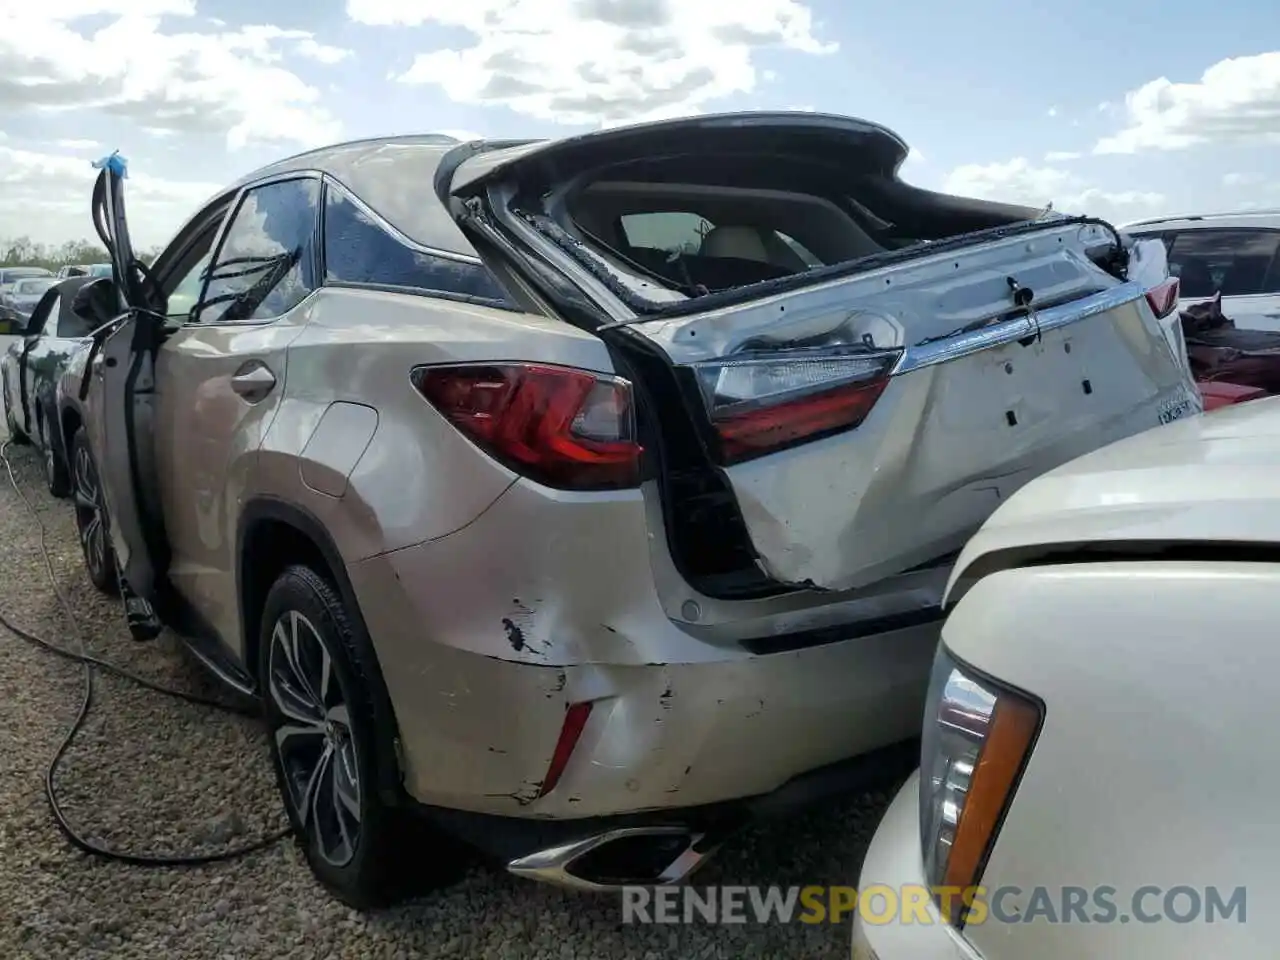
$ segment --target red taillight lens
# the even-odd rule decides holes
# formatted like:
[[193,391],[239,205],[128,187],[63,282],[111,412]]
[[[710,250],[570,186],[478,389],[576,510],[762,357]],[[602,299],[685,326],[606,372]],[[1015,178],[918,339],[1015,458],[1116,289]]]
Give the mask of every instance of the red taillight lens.
[[759,457],[799,443],[857,427],[866,419],[888,384],[892,369],[902,352],[898,350],[837,353],[825,349],[788,351],[694,364],[693,368],[713,427],[718,437],[721,462],[728,465]]
[[1176,277],[1170,277],[1146,292],[1146,299],[1157,319],[1163,319],[1171,314],[1177,307],[1180,294],[1180,280]]
[[558,783],[570,759],[591,714],[593,706],[591,702],[578,702],[570,705],[567,709],[558,740],[538,795],[543,796],[551,792]]
[[533,364],[505,363],[488,365],[457,365],[420,367],[414,371],[414,383],[426,399],[473,442],[513,470],[551,487],[579,490],[618,489],[638,484],[642,447],[635,441],[634,412],[629,382],[572,368]]

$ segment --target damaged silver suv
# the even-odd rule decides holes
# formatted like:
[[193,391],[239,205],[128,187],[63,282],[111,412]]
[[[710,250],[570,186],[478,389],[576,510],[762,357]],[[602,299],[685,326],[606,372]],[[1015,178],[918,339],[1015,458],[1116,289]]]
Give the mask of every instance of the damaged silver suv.
[[1165,332],[1177,285],[1128,279],[1132,244],[1104,222],[926,192],[897,178],[908,148],[891,130],[855,119],[806,113],[710,116],[610,130],[553,142],[469,142],[425,135],[348,143],[282,160],[227,188],[198,211],[149,270],[132,257],[120,175],[108,166],[98,182],[96,219],[114,257],[114,278],[89,285],[79,307],[112,321],[62,380],[61,421],[72,455],[86,563],[100,586],[120,589],[140,637],[170,626],[227,682],[262,699],[284,803],[317,876],[351,905],[382,901],[406,812],[479,846],[518,874],[582,888],[683,879],[744,819],[910,767],[941,616],[939,602],[955,552],[1004,498],[1032,477],[1085,451],[1201,408],[1185,359]]

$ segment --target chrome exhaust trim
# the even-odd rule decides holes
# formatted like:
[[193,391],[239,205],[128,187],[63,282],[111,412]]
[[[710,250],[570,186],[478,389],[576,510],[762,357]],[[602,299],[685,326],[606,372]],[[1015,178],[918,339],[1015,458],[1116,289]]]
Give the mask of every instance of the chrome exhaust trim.
[[[609,892],[625,885],[660,885],[680,883],[688,877],[718,849],[718,843],[705,850],[696,849],[707,835],[682,827],[627,827],[607,831],[582,839],[544,849],[513,860],[507,864],[507,870],[514,875],[580,891]],[[586,855],[621,840],[644,836],[657,837],[683,836],[687,839],[683,848],[656,877],[612,880],[605,882],[573,872],[574,863]]]

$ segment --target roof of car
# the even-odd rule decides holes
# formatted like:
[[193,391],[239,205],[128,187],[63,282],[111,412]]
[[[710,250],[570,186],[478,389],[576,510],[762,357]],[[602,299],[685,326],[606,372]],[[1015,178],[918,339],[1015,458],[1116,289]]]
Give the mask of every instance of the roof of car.
[[966,545],[953,568],[948,594],[962,581],[971,581],[977,561],[1032,551],[1106,543],[1280,543],[1280,490],[1274,481],[1280,468],[1280,398],[1261,398],[1205,414],[1187,416],[1095,450],[1033,479],[1004,502]]
[[1256,228],[1280,228],[1280,209],[1206,214],[1193,214],[1161,217],[1132,222],[1122,227],[1125,232],[1136,233],[1172,229],[1197,229],[1249,227]]
[[[435,193],[435,178],[443,157],[464,142],[443,133],[368,138],[316,148],[269,164],[248,174],[219,194],[223,196],[256,181],[293,172],[320,171],[338,181],[408,238],[426,247],[475,256],[475,252]],[[471,179],[477,179],[515,159],[574,147],[589,138],[596,143],[625,142],[627,138],[661,129],[676,137],[701,130],[775,126],[875,135],[898,164],[906,157],[907,145],[896,133],[879,125],[854,118],[803,111],[726,113],[652,122],[557,139],[494,140],[486,137],[472,142],[503,148],[481,162],[473,162]]]

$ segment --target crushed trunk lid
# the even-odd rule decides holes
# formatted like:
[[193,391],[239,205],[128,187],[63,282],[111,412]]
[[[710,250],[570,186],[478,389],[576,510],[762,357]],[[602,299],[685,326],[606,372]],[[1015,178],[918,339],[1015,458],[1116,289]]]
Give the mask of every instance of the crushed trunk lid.
[[601,336],[625,350],[640,338],[672,366],[711,460],[730,488],[762,571],[777,584],[834,590],[851,590],[954,553],[1007,496],[1033,477],[1097,446],[1202,409],[1184,357],[1146,301],[1148,277],[1126,280],[1121,235],[1102,221],[989,204],[993,227],[706,296],[643,296],[633,277],[549,221],[546,211],[520,208],[596,168],[703,148],[738,151],[822,150],[825,158],[894,181],[908,148],[892,131],[861,121],[811,114],[759,114],[672,121],[463,156],[436,183],[462,225],[495,244],[486,254],[537,272],[557,271],[593,302]]

